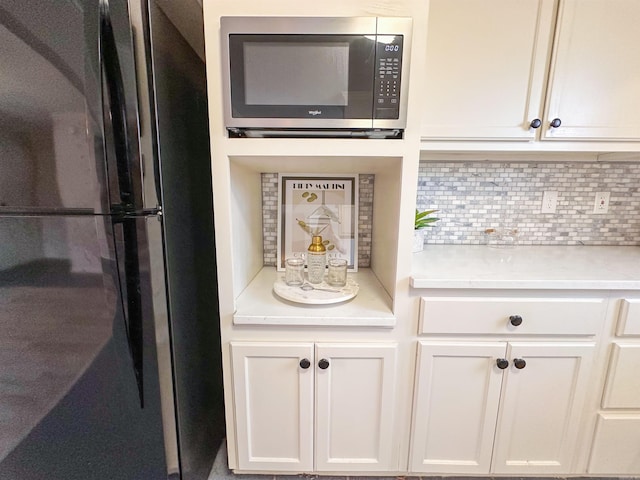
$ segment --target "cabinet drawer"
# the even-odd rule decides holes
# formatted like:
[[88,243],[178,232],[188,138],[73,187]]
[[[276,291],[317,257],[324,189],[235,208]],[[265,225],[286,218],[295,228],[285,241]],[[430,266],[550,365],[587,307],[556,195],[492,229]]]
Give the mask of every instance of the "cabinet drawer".
[[590,299],[556,298],[513,298],[441,297],[422,297],[420,309],[420,334],[510,334],[592,335],[598,332],[606,310],[606,300],[599,298]]
[[640,376],[637,374],[640,367],[640,344],[622,344],[614,343],[611,358],[603,400],[602,404],[603,408],[640,408]]
[[617,328],[617,336],[623,336],[640,335],[640,299],[626,299],[621,300]]

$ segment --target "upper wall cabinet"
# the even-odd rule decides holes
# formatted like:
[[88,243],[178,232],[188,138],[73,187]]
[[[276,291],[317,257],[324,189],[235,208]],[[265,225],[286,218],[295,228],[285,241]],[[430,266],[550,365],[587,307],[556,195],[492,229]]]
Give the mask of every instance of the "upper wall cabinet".
[[640,44],[640,2],[635,0],[521,0],[517,2],[460,0],[430,0],[426,57],[426,80],[422,135],[425,140],[575,140],[618,141],[640,140],[640,57],[631,45]]
[[[547,93],[547,103],[542,132],[542,139],[578,139],[611,141],[640,140],[640,56],[635,46],[640,45],[640,3],[636,0],[563,0],[559,5],[553,61],[551,65]],[[557,118],[562,122],[558,128],[545,128],[549,121]]]
[[422,136],[429,139],[530,140],[535,138],[535,131],[528,126],[535,117],[540,119],[546,68],[550,51],[555,3],[551,0],[521,0],[517,2],[462,0],[430,0],[425,74],[426,78]]

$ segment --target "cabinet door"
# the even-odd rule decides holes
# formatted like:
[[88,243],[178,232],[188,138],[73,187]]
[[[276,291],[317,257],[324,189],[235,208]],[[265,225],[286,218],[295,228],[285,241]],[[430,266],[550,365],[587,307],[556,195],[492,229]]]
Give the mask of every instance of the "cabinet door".
[[[640,3],[636,0],[566,0],[560,3],[554,52],[548,89],[548,105],[542,132],[544,139],[640,140],[640,57],[636,49],[629,46],[640,44]],[[562,122],[559,128],[548,128],[548,121],[558,117]]]
[[[313,343],[283,344],[266,343],[231,343],[236,426],[238,465],[241,470],[252,470],[311,471],[313,467],[313,400],[314,392]],[[308,359],[311,366],[305,370],[303,360]]]
[[532,119],[541,118],[546,68],[549,59],[554,15],[554,2],[550,0],[520,0],[516,2],[506,2],[498,0],[430,0],[426,52],[426,76],[422,136],[428,139],[443,139],[530,140],[535,138],[535,130],[529,127]]
[[640,367],[640,343],[622,343],[614,342],[612,348],[610,364],[602,402],[602,408],[621,408],[640,409],[640,376],[637,371]]
[[382,471],[397,470],[397,457],[394,453],[394,443],[395,384],[396,344],[318,344],[316,348],[316,467],[316,471]]
[[502,342],[465,343],[461,342],[423,342],[419,346],[419,350],[414,422],[410,466],[411,472],[489,474],[503,370],[497,367],[496,360],[505,355],[506,344]]
[[[516,475],[537,473],[544,474],[571,473],[572,463],[575,451],[585,395],[590,375],[594,343],[523,342],[510,344],[508,354],[510,365],[504,380],[502,399],[494,449],[493,472]],[[525,368],[518,369],[516,359],[525,360]]]
[[588,470],[589,474],[637,476],[640,471],[640,413],[607,412],[599,414],[591,454]]

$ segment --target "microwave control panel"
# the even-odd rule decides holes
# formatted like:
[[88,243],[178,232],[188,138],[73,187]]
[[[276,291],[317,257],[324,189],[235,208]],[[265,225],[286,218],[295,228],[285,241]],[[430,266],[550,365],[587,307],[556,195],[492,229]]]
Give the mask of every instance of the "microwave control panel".
[[378,35],[376,45],[376,73],[374,87],[374,119],[398,119],[400,112],[400,93],[402,64],[403,40],[403,35]]

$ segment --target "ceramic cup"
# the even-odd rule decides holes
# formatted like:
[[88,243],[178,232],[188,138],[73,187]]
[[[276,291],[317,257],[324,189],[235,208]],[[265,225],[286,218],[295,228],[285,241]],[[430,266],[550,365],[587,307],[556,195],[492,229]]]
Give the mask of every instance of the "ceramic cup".
[[304,259],[300,257],[292,257],[285,260],[285,283],[290,286],[301,286],[304,282]]
[[341,287],[346,285],[347,273],[347,260],[339,258],[330,258],[328,261],[328,266],[327,283],[332,286]]

